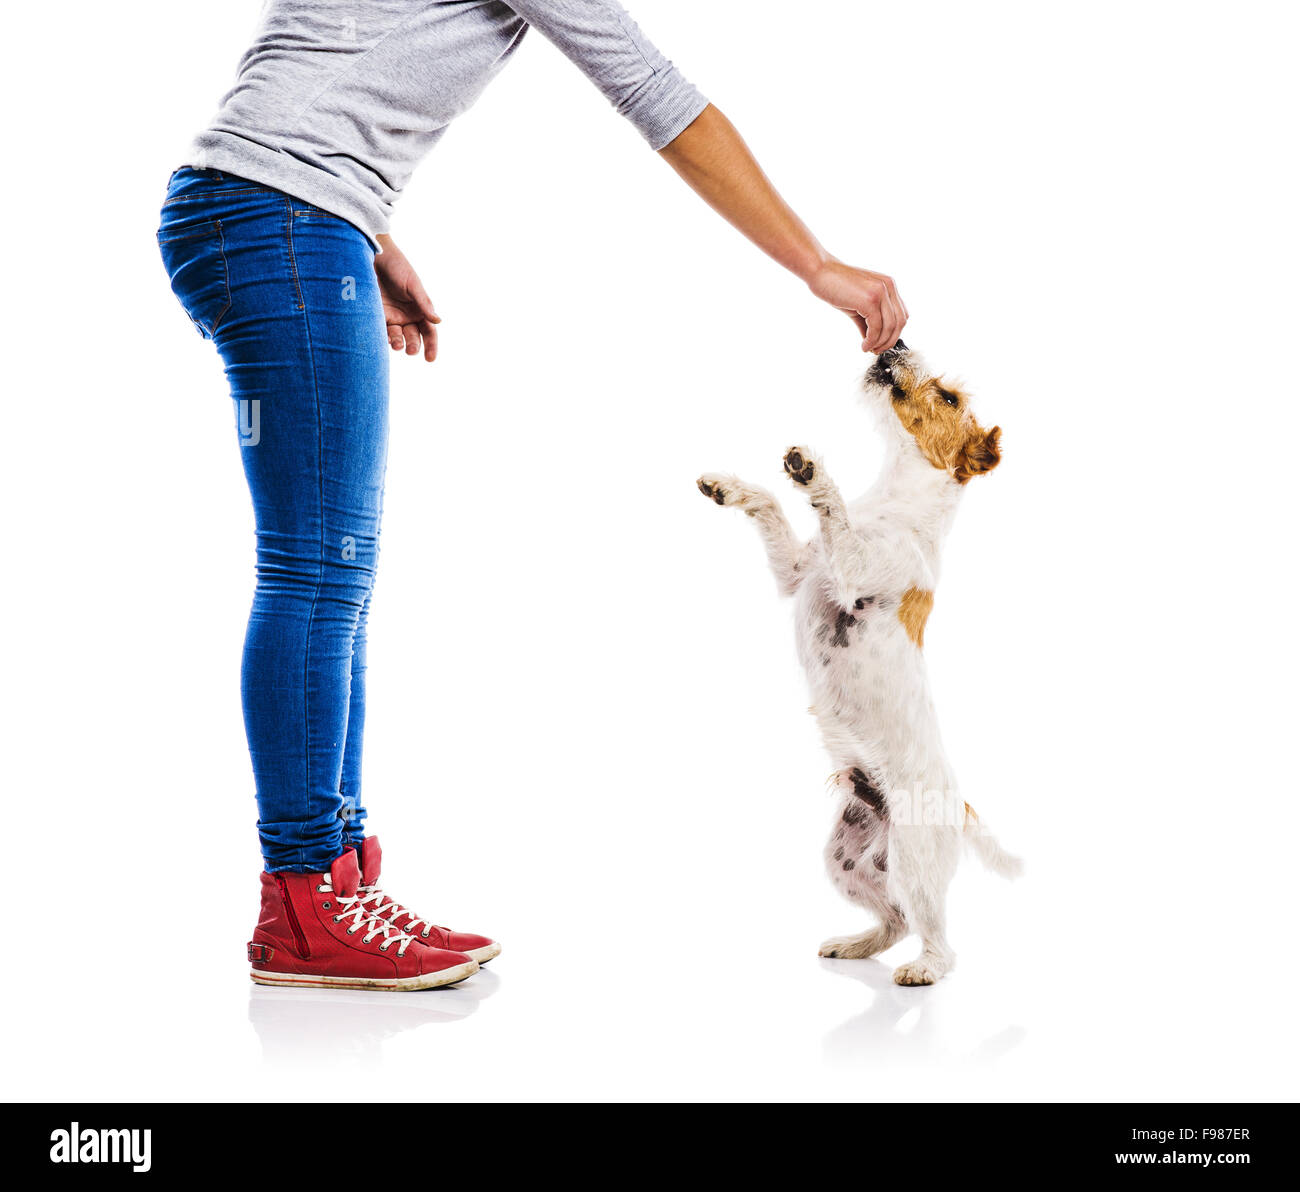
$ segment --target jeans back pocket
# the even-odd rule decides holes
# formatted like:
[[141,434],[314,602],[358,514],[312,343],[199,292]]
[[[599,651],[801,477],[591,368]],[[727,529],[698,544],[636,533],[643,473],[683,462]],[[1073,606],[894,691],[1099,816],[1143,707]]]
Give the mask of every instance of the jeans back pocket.
[[163,262],[169,276],[173,292],[201,334],[211,339],[231,306],[231,295],[221,220],[206,220],[174,231],[160,230],[158,240]]

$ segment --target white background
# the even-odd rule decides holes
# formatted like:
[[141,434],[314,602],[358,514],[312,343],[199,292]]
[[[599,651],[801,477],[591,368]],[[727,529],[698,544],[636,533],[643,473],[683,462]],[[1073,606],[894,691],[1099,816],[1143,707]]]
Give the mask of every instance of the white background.
[[1004,426],[1004,465],[968,487],[925,643],[946,739],[968,798],[1031,869],[1011,886],[967,863],[950,893],[957,972],[931,991],[894,988],[891,962],[818,961],[820,939],[866,925],[823,877],[819,852],[834,809],[790,631],[751,525],[695,492],[701,470],[732,470],[775,489],[805,530],[813,520],[780,475],[784,447],[811,443],[849,493],[867,486],[881,451],[854,387],[866,362],[848,325],[703,207],[561,56],[536,35],[421,169],[393,228],[446,316],[438,364],[396,359],[383,561],[374,610],[366,790],[391,892],[437,919],[502,939],[503,956],[462,988],[423,995],[304,994],[249,989],[243,951],[257,911],[255,811],[238,701],[239,652],[252,583],[252,521],[220,365],[171,297],[152,239],[166,179],[231,79],[258,5],[87,4],[9,13],[6,132],[5,788],[9,900],[3,1092],[9,1099],[335,1098],[356,1092],[395,1098],[1006,1099],[1285,1098],[1296,1091],[1294,482],[1297,462],[1294,10],[1281,4],[1092,3],[1084,5],[643,0],[630,5],[646,30],[739,126],[788,198],[834,253],[895,275],[913,314],[905,339],[972,386],[981,417]]

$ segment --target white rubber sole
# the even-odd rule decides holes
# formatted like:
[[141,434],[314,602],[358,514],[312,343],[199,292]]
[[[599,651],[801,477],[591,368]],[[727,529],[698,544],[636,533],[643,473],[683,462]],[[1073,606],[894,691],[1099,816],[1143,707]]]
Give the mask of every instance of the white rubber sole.
[[493,942],[478,949],[470,950],[465,953],[480,965],[485,964],[500,954],[502,949],[499,943]]
[[467,978],[479,969],[477,960],[437,972],[411,977],[390,979],[318,976],[250,970],[252,982],[262,985],[301,988],[334,989],[360,989],[402,992],[434,988],[454,984]]

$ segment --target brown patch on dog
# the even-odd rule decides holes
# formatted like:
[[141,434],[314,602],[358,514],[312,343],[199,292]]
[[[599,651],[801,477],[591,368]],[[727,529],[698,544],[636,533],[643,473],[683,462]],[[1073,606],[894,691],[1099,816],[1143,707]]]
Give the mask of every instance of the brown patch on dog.
[[909,637],[919,648],[923,647],[924,629],[933,606],[934,592],[912,587],[903,594],[897,612],[898,617]]
[[924,456],[933,466],[949,473],[961,484],[965,484],[971,477],[992,470],[1000,460],[1000,427],[985,431],[969,411],[969,399],[959,387],[935,378],[921,379],[906,369],[896,370],[892,396],[892,408],[902,424],[913,436]]
[[961,450],[954,471],[954,478],[961,484],[966,483],[972,476],[992,470],[1000,461],[1000,427],[996,426],[986,433],[976,426],[975,429],[978,433],[967,439]]
[[972,806],[968,803],[964,803],[965,813],[966,820],[970,821],[979,822],[979,818]]

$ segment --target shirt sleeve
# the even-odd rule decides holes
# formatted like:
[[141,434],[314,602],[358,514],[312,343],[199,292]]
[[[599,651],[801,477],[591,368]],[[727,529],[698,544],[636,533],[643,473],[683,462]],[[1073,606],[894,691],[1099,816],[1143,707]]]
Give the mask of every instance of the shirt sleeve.
[[655,150],[665,147],[707,107],[707,100],[642,33],[630,16],[615,0],[504,0],[510,9],[554,44],[589,77],[620,114],[629,119]]

